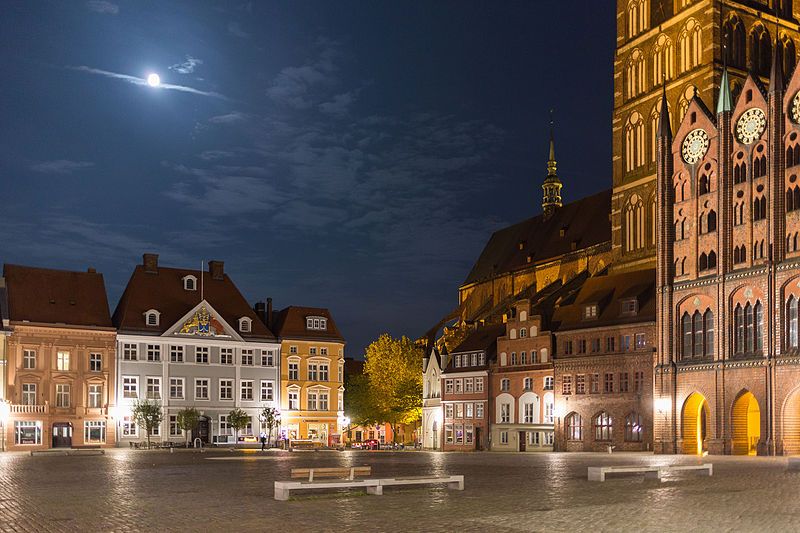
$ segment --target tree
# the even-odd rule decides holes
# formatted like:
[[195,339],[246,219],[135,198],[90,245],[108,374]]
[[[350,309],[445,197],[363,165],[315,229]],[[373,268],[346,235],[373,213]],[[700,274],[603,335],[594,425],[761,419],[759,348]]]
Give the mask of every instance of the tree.
[[137,425],[145,430],[146,434],[148,449],[151,444],[150,440],[153,430],[160,425],[163,419],[163,414],[160,406],[156,401],[142,400],[137,400],[133,407],[132,418]]
[[189,432],[193,430],[198,425],[200,414],[195,407],[188,407],[179,411],[176,416],[178,425],[185,433],[186,446],[188,449],[189,439]]
[[397,429],[399,425],[414,422],[421,416],[422,406],[422,362],[425,351],[405,336],[395,340],[388,334],[383,334],[367,347],[365,355],[365,374],[368,379],[371,401],[383,420],[391,425],[393,433],[393,441],[397,440]]
[[345,412],[350,419],[352,425],[364,427],[379,424],[385,420],[387,413],[382,412],[374,397],[370,384],[368,376],[362,374],[346,375],[345,385],[346,393],[344,400],[344,404]]
[[267,442],[269,444],[272,438],[273,431],[279,427],[280,423],[280,413],[277,408],[269,407],[264,407],[259,415],[261,420],[263,421],[268,431]]
[[234,430],[235,442],[235,446],[238,446],[238,437],[239,431],[246,428],[251,421],[250,416],[244,411],[240,407],[229,412],[227,419],[228,425]]

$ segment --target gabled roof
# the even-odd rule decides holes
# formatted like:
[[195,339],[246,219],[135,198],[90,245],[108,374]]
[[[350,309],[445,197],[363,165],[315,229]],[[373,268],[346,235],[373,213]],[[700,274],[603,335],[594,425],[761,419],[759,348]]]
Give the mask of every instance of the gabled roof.
[[[290,306],[274,314],[273,329],[280,339],[299,339],[324,340],[345,343],[344,339],[331,315],[330,311],[326,308],[310,307]],[[310,316],[327,318],[327,326],[326,330],[307,329],[305,319]]]
[[7,329],[9,319],[8,306],[7,290],[6,283],[4,278],[0,277],[0,331]]
[[[182,269],[158,266],[155,272],[147,272],[144,266],[137,264],[113,315],[114,325],[123,333],[136,333],[160,335],[168,331],[185,315],[201,302],[201,292],[200,288],[202,279],[202,296],[243,339],[261,339],[274,340],[275,336],[259,318],[227,274],[223,274],[220,279],[214,279],[210,272],[201,273],[197,270]],[[147,326],[144,312],[154,309],[160,313],[159,326]],[[186,275],[198,278],[197,290],[185,290],[183,279]],[[251,332],[237,331],[240,317],[251,318]]]
[[[553,321],[558,323],[557,330],[562,331],[656,321],[655,272],[654,268],[610,275],[598,275],[586,280],[573,303],[562,306],[555,311]],[[634,315],[624,314],[622,310],[622,301],[636,297],[639,311]],[[598,304],[598,317],[594,319],[584,319],[583,314],[584,307],[591,304]]]
[[4,273],[8,303],[8,318],[15,323],[25,321],[38,323],[111,328],[112,324],[104,282],[102,275],[91,270],[87,272],[80,272],[50,269],[4,264]]
[[454,357],[450,357],[444,370],[446,372],[472,371],[485,368],[496,358],[497,348],[497,338],[505,334],[505,324],[501,323],[481,326],[469,334],[466,339],[452,351],[452,354],[475,352],[484,351],[486,365],[477,367],[469,366],[456,368],[454,365]]
[[469,274],[462,285],[467,285],[487,279],[499,274],[519,269],[531,263],[538,263],[573,251],[571,243],[576,242],[576,250],[611,241],[611,226],[608,213],[611,205],[611,190],[606,190],[565,205],[555,210],[551,217],[546,218],[541,214],[511,226],[497,231],[491,236]]

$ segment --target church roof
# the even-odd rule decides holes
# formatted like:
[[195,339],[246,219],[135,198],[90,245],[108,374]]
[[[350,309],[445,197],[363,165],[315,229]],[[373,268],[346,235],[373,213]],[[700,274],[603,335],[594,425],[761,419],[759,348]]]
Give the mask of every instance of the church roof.
[[[611,205],[611,190],[606,190],[565,205],[556,210],[551,217],[546,218],[541,214],[495,232],[490,238],[462,285],[466,285],[488,279],[495,275],[519,269],[529,264],[528,256],[531,255],[530,263],[535,263],[571,252],[573,240],[578,250],[584,248],[611,241],[611,226],[608,213]],[[564,235],[560,236],[563,228]]]

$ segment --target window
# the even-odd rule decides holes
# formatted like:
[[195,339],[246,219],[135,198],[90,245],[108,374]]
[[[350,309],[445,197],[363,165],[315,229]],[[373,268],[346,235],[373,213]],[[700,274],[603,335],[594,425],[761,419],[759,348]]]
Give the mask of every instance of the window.
[[593,338],[591,341],[591,352],[594,353],[599,353],[601,349],[601,342],[600,338]]
[[585,386],[585,374],[580,374],[575,376],[575,390],[576,394],[585,394],[586,391]]
[[37,385],[34,383],[22,383],[22,405],[36,405],[37,403],[36,391]]
[[594,394],[598,394],[600,391],[600,382],[598,373],[593,373],[590,378],[590,393]]
[[260,393],[261,401],[265,402],[274,400],[274,381],[261,380],[260,387]]
[[297,354],[298,352],[298,347],[296,346],[290,346],[290,354]]
[[15,421],[14,424],[15,445],[42,445],[42,423],[38,421]]
[[23,350],[23,369],[36,369],[36,350]]
[[604,378],[604,393],[614,393],[614,373],[605,373]]
[[306,325],[307,329],[320,330],[327,330],[327,319],[323,317],[307,317],[306,320],[307,321]]
[[320,355],[325,356],[326,356],[329,354],[328,349],[327,347],[320,347]]
[[478,366],[484,366],[485,364],[485,353],[481,352],[478,355]]
[[681,328],[683,340],[682,345],[682,359],[709,357],[713,356],[714,348],[714,316],[712,310],[708,309],[702,315],[699,310],[690,315],[685,311],[681,319]]
[[138,398],[138,376],[123,376],[123,398]]
[[329,396],[327,392],[320,392],[319,395],[319,410],[326,411],[329,409]]
[[508,444],[508,431],[501,431],[500,434],[500,440],[501,444]]
[[638,393],[642,393],[644,389],[644,371],[636,371],[634,374],[634,392]]
[[291,410],[299,410],[299,392],[295,390],[288,392],[288,408]]
[[647,345],[646,341],[646,337],[644,333],[637,333],[635,336],[636,349],[641,350],[645,349]]
[[290,362],[288,366],[288,380],[299,380],[299,362]]
[[798,337],[799,328],[798,317],[799,306],[798,304],[799,300],[796,296],[792,295],[787,302],[786,323],[787,348],[794,349],[798,349],[800,345]]
[[170,399],[184,399],[184,378],[170,378]]
[[701,64],[701,57],[702,47],[701,38],[702,34],[700,25],[695,19],[690,19],[684,26],[678,38],[679,60],[679,68],[680,72],[685,72],[694,68]]
[[474,414],[474,404],[472,403],[466,403],[465,406],[465,418],[473,418]]
[[106,440],[106,425],[105,421],[84,421],[84,444],[104,444]]
[[459,355],[455,355],[453,361],[454,368],[460,368],[461,364],[461,359]]
[[325,364],[320,364],[319,367],[319,381],[329,381],[329,365]]
[[309,355],[317,355],[317,348],[315,347],[310,347],[309,350]]
[[244,366],[254,366],[254,353],[252,349],[241,349],[241,364]]
[[475,404],[475,418],[478,419],[483,419],[484,417],[484,404],[482,403],[479,403]]
[[184,346],[171,345],[170,348],[170,361],[176,363],[180,363],[184,362]]
[[584,319],[590,319],[597,318],[598,314],[598,306],[595,304],[591,305],[584,306]]
[[310,410],[317,410],[317,393],[311,391],[307,393],[307,409]]
[[209,400],[209,379],[205,378],[195,378],[195,400]]
[[161,399],[161,377],[146,377],[146,399]]
[[233,379],[219,379],[220,400],[233,400]]
[[507,392],[510,388],[510,380],[505,378],[501,380],[501,391]]
[[453,380],[451,379],[446,379],[445,382],[445,392],[449,394],[453,394]]
[[767,216],[767,204],[765,195],[754,199],[753,202],[753,212],[752,217],[754,222],[765,219]]
[[132,437],[134,438],[138,436],[138,427],[134,420],[128,416],[124,416],[122,422],[122,433],[123,437]]
[[161,360],[161,345],[155,345],[147,344],[147,361],[156,362]]
[[644,92],[645,88],[645,65],[644,54],[638,49],[634,49],[631,53],[626,65],[624,73],[625,81],[626,98],[632,98]]
[[538,417],[536,411],[537,404],[532,402],[527,402],[523,404],[523,419],[524,423],[528,424],[532,424],[536,422]]
[[179,426],[178,419],[177,415],[169,415],[169,433],[170,437],[178,437],[183,435],[183,432]]
[[573,352],[573,344],[571,340],[566,340],[568,341],[564,341],[564,354],[567,355],[571,355]]
[[517,356],[516,352],[512,352],[511,355],[511,365],[516,365],[517,363]]
[[63,408],[67,408],[71,406],[71,386],[68,384],[56,384],[56,407]]
[[615,351],[615,337],[607,337],[606,340],[606,351],[610,353]]
[[510,404],[506,403],[503,403],[499,406],[501,407],[500,418],[501,423],[510,423]]
[[631,336],[629,335],[624,335],[620,337],[621,343],[621,351],[626,352],[630,351],[631,349]]
[[465,378],[464,383],[464,392],[466,393],[470,393],[474,392],[474,379],[472,378]]
[[472,424],[466,424],[465,427],[465,444],[472,444],[473,442],[474,428]]
[[123,360],[127,360],[134,361],[138,359],[138,346],[135,344],[131,344],[125,343],[127,344],[123,344]]
[[154,310],[150,310],[145,313],[146,321],[146,326],[158,326],[160,321],[159,313]]
[[446,425],[445,428],[445,443],[449,444],[453,444],[454,442],[454,433],[453,426],[451,425]]
[[308,366],[308,380],[311,381],[317,381],[317,374],[318,376],[317,368],[317,364],[313,363],[309,363]]
[[476,377],[475,380],[475,392],[478,393],[482,393],[484,390],[484,378],[482,377]]
[[252,321],[251,319],[246,317],[243,317],[239,319],[239,331],[242,332],[246,333],[251,331],[251,325]]
[[645,162],[645,149],[644,120],[642,116],[639,112],[635,111],[628,117],[624,131],[624,156],[625,172],[631,172],[643,166]]
[[89,372],[102,372],[102,354],[98,353],[89,353]]
[[62,371],[70,371],[70,352],[66,351],[57,351],[57,370]]
[[266,351],[262,350],[261,355],[261,366],[274,366],[274,354],[272,350]]
[[545,377],[544,378],[544,382],[543,389],[546,390],[553,390],[554,388],[554,377],[552,376],[547,376]]
[[246,401],[253,401],[253,380],[241,380],[240,385],[240,390],[241,394],[240,396],[241,400]]
[[232,435],[232,431],[228,424],[227,415],[219,415],[219,435],[225,436]]
[[195,347],[195,358],[197,363],[207,364],[209,361],[209,347]]
[[544,423],[550,424],[554,424],[554,403],[553,399],[552,394],[546,394],[544,398]]
[[624,438],[626,442],[642,442],[642,433],[643,431],[641,417],[638,413],[632,413],[626,416],[625,425],[625,434]]
[[233,348],[220,348],[220,364],[225,365],[233,365]]
[[595,441],[611,441],[612,439],[613,420],[606,412],[602,412],[596,416],[594,420],[595,432]]
[[582,419],[578,413],[572,413],[567,416],[565,423],[567,430],[567,439],[575,441],[582,441]]
[[624,393],[629,392],[629,372],[620,372],[619,375],[619,392]]
[[624,217],[625,249],[626,252],[632,252],[644,248],[646,232],[645,229],[644,203],[642,198],[638,194],[633,194],[628,200],[624,208]]
[[532,390],[533,386],[533,379],[529,377],[525,378],[524,379],[524,389],[527,390]]
[[568,395],[572,394],[572,379],[571,375],[564,375],[562,378],[562,395]]
[[587,344],[585,339],[581,339],[579,340],[578,341],[578,348],[577,350],[578,354],[585,354],[586,352]]
[[449,419],[455,418],[454,417],[454,408],[453,404],[446,404],[445,407],[445,417]]
[[522,351],[520,354],[520,364],[525,365],[527,364],[527,353],[526,351]]
[[197,278],[194,276],[188,275],[183,278],[184,290],[192,291],[196,291],[197,282]]
[[521,339],[527,337],[527,332],[526,328],[521,328],[519,332],[519,336]]

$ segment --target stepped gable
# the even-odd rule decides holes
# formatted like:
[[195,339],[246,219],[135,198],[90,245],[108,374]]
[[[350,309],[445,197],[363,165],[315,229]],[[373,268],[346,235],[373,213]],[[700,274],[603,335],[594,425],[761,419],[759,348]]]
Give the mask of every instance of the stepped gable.
[[[586,280],[577,296],[571,304],[562,306],[555,310],[553,320],[558,331],[563,331],[640,322],[656,321],[655,269],[641,270],[610,275],[598,275]],[[635,314],[624,314],[621,301],[636,297],[638,310]],[[591,304],[598,304],[598,316],[594,319],[584,319],[583,314],[584,307]]]
[[[154,271],[147,271],[145,266],[137,264],[113,315],[113,323],[120,331],[162,334],[171,328],[186,314],[201,302],[201,273],[202,275],[202,296],[241,337],[274,340],[275,336],[259,318],[227,274],[214,275],[210,272],[157,266]],[[159,326],[148,326],[145,321],[145,312],[153,308],[160,313]],[[245,316],[251,319],[251,332],[238,332],[238,319]],[[187,276],[197,277],[197,290],[185,290],[183,280]]]
[[[611,241],[611,226],[608,214],[611,203],[611,190],[606,190],[558,208],[548,219],[541,214],[527,220],[497,231],[491,236],[462,286],[488,279],[497,274],[513,271],[538,262],[563,255],[573,251],[572,242],[576,242],[577,250]],[[561,236],[562,228],[565,233]],[[520,250],[520,243],[524,244]]]
[[8,317],[10,321],[112,328],[112,324],[103,276],[91,269],[86,272],[60,270],[5,264],[3,272],[5,278],[8,304]]
[[[324,340],[344,343],[345,341],[330,312],[327,308],[294,306],[290,306],[276,313],[273,326],[275,332],[281,338]],[[307,329],[306,318],[310,316],[327,318],[327,328],[323,330]]]

